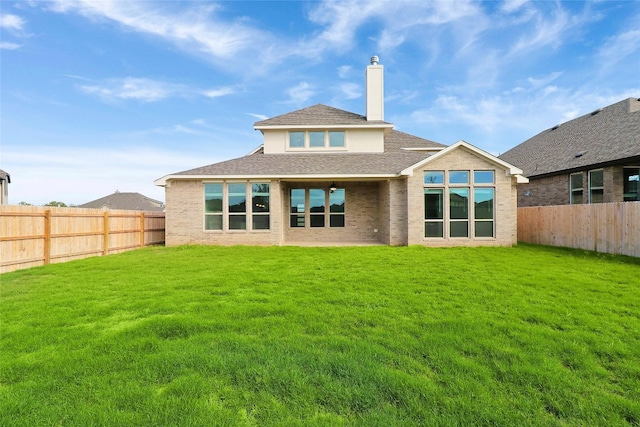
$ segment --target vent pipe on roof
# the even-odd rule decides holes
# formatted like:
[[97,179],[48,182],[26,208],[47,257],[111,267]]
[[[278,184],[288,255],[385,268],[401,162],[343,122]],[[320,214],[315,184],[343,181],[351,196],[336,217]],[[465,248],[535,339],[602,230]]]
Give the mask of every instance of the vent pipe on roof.
[[383,66],[379,64],[379,60],[378,56],[372,56],[370,60],[370,65],[367,66],[365,75],[366,97],[366,115],[367,121],[384,121],[384,85]]

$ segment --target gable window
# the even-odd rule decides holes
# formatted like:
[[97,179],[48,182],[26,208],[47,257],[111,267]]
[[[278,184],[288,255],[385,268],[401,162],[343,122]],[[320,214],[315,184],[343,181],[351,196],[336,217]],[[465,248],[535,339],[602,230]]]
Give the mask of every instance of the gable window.
[[471,236],[478,238],[492,238],[495,234],[495,172],[491,170],[479,170],[475,171],[448,171],[445,183],[445,171],[424,171],[424,200],[425,238],[442,238],[446,235],[452,238],[467,238]]
[[[205,230],[248,230],[247,217],[251,217],[250,230],[270,230],[270,183],[254,183],[248,184],[244,183],[204,183],[205,209],[205,221],[204,226]],[[251,204],[247,204],[248,189],[251,191]]]
[[324,149],[343,148],[346,146],[345,139],[345,131],[293,131],[289,133],[289,149]]
[[570,204],[583,204],[583,172],[578,172],[580,173],[575,173],[570,175]]
[[603,203],[604,199],[604,193],[603,170],[601,169],[599,170],[589,171],[589,203]]
[[640,201],[640,167],[625,167],[623,171],[623,201]]
[[[345,189],[340,188],[330,191],[320,188],[294,188],[290,190],[290,227],[295,228],[303,228],[307,226],[314,228],[329,227],[345,227]],[[327,205],[330,207],[327,211]]]

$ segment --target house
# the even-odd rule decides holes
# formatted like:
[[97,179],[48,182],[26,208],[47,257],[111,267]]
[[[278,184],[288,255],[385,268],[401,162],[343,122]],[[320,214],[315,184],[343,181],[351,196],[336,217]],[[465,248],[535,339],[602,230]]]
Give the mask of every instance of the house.
[[112,194],[95,200],[78,206],[81,208],[106,209],[134,210],[139,211],[164,211],[164,204],[160,201],[148,197],[136,192],[120,192],[116,190],[116,192]]
[[439,143],[395,130],[393,124],[384,121],[383,67],[374,56],[365,73],[366,116],[319,104],[257,122],[253,126],[263,134],[263,144],[246,156],[164,176],[154,183],[166,188],[166,245],[186,244],[248,245],[365,244],[450,246],[463,245],[511,245],[516,243],[516,182],[524,180],[521,170],[463,141],[447,147]]
[[531,206],[636,201],[640,200],[640,98],[629,98],[543,131],[501,155],[501,159],[522,168],[530,183],[518,185],[518,207]]
[[6,172],[0,169],[0,205],[8,204],[8,186],[11,182],[10,175]]

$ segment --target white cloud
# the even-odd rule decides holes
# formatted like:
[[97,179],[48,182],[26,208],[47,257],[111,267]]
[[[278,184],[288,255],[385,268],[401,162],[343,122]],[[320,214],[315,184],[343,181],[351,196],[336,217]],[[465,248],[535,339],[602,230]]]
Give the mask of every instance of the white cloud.
[[502,4],[500,8],[500,10],[506,13],[512,13],[520,9],[521,9],[522,6],[528,2],[528,0],[505,0]]
[[[635,62],[636,67],[636,71],[640,70],[640,61],[637,56],[640,50],[640,29],[634,28],[629,30],[624,31],[609,39],[601,46],[597,54],[598,63],[608,69],[615,67],[623,61],[630,57],[632,63]],[[640,19],[637,19],[638,23],[640,23]]]
[[203,92],[203,95],[210,98],[215,98],[224,96],[236,93],[235,89],[230,87],[222,87],[222,88],[207,90]]
[[14,50],[19,49],[22,45],[16,43],[3,41],[1,42],[0,43],[0,49],[10,50]]
[[353,68],[352,66],[342,66],[338,67],[338,75],[339,77],[344,79],[349,77]]
[[342,99],[356,99],[362,97],[362,88],[360,85],[353,83],[343,83],[339,85],[339,86],[342,97]]
[[306,102],[310,98],[316,93],[315,91],[309,83],[303,81],[294,87],[288,89],[286,92],[289,97],[290,98],[288,102],[295,103],[297,104]]
[[259,121],[265,120],[269,118],[268,116],[262,114],[250,113],[245,113],[248,115],[255,118]]
[[16,33],[22,33],[25,23],[24,19],[17,15],[9,14],[0,15],[0,27],[11,32]]
[[145,78],[138,78],[129,77],[122,79],[111,79],[100,85],[82,85],[78,87],[87,94],[96,95],[104,99],[137,100],[144,102],[152,102],[161,100],[166,98],[181,90],[182,87],[166,83]]

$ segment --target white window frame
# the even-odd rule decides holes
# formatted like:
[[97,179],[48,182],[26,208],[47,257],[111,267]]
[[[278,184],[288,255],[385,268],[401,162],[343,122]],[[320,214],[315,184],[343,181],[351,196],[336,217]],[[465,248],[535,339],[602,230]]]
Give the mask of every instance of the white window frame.
[[[307,130],[291,130],[287,132],[286,141],[286,151],[346,151],[348,143],[348,131],[341,129],[311,129]],[[343,133],[344,145],[342,146],[331,146],[330,139],[331,133],[336,132]],[[291,135],[296,133],[304,133],[304,144],[300,147],[291,147]],[[311,146],[311,133],[324,133],[324,144],[321,146]]]
[[[253,198],[253,184],[269,184],[269,204],[271,207],[272,191],[272,183],[269,181],[203,181],[202,186],[203,203],[204,207],[203,224],[203,231],[207,233],[217,233],[221,234],[234,233],[266,233],[271,232],[271,222],[272,214],[270,206],[268,212],[253,212],[252,200]],[[229,211],[229,184],[245,184],[245,203],[246,207],[244,213],[235,213]],[[218,184],[222,185],[222,212],[210,213],[206,211],[206,184]],[[229,229],[229,215],[245,215],[245,229]],[[265,229],[253,229],[253,215],[269,215],[269,228]],[[206,217],[213,215],[222,216],[222,229],[206,229]]]

